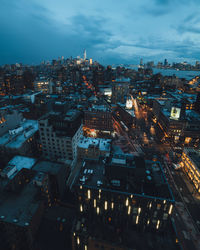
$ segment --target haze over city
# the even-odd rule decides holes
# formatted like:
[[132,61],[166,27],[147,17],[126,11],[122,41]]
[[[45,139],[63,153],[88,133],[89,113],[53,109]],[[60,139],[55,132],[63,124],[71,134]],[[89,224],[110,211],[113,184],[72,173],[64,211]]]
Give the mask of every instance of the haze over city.
[[50,60],[59,56],[74,57],[81,55],[83,48],[86,48],[89,56],[104,64],[121,63],[138,63],[140,58],[147,60],[163,60],[168,57],[169,62],[176,61],[186,61],[192,63],[197,60],[200,54],[200,47],[199,43],[200,33],[200,20],[199,15],[200,9],[196,8],[200,1],[194,0],[152,0],[132,1],[134,0],[120,1],[80,1],[82,0],[71,1],[57,0],[59,1],[36,0],[24,1],[26,0],[12,1],[1,0],[0,13],[0,64],[13,63],[19,62],[33,64],[39,63],[44,60]]

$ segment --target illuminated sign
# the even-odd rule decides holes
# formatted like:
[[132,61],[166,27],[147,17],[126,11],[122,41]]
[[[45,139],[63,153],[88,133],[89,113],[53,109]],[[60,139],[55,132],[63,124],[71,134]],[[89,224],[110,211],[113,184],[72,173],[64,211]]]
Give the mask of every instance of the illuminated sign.
[[171,112],[170,119],[178,120],[180,118],[180,114],[181,110],[180,108],[172,107]]
[[133,103],[131,99],[127,99],[126,103],[126,107],[127,109],[131,109],[133,107]]

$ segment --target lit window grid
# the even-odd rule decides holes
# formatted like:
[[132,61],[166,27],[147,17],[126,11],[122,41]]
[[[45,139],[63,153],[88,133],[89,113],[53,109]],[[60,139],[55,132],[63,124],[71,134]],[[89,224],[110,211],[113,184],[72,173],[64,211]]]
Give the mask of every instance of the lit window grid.
[[184,168],[189,178],[190,178],[198,192],[200,192],[200,174],[198,168],[195,167],[195,166],[190,159],[185,153],[183,153],[182,158],[184,164]]
[[[116,197],[111,199],[105,196],[104,192],[101,190],[83,189],[82,185],[80,190],[83,196],[81,202],[85,201],[85,206],[80,203],[80,213],[85,212],[86,214],[93,209],[94,214],[98,215],[102,214],[111,213],[115,214],[115,212],[122,211],[128,216],[136,218],[138,215],[138,223],[134,223],[137,224],[144,223],[145,220],[149,220],[148,221],[147,225],[153,225],[156,223],[152,222],[151,223],[153,216],[155,221],[159,221],[159,228],[163,225],[162,221],[166,221],[172,213],[173,207],[170,203],[165,200],[159,201],[152,198],[152,201],[139,203],[140,202],[136,201],[136,205],[132,203],[133,200],[135,204],[135,198],[133,195],[129,196],[122,196],[120,201]],[[142,215],[143,210],[147,215],[144,219]],[[90,197],[88,199],[88,192]],[[144,205],[146,202],[146,208]],[[128,207],[127,204],[131,204]],[[100,198],[98,197],[100,193]]]

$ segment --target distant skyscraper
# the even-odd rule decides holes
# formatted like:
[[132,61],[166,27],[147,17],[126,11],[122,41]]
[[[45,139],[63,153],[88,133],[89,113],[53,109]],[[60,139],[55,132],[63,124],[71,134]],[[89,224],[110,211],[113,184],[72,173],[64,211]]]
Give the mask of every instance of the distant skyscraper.
[[140,66],[143,66],[143,59],[140,59]]
[[168,62],[166,58],[164,61],[164,66],[168,66]]
[[86,52],[86,48],[84,51],[84,59],[85,61],[87,56]]

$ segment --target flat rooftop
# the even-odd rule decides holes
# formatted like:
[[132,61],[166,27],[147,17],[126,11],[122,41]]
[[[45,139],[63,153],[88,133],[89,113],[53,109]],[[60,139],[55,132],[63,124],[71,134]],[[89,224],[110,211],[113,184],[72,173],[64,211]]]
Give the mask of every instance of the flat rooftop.
[[92,105],[92,107],[87,110],[92,111],[102,111],[107,112],[105,111],[109,112],[110,110],[110,108],[105,105]]
[[0,147],[3,146],[7,148],[20,148],[23,144],[26,141],[35,134],[38,130],[38,122],[35,120],[25,120],[18,128],[14,129],[11,131],[6,133],[0,137]]
[[33,216],[36,212],[38,208],[40,203],[35,197],[38,191],[38,188],[32,183],[28,183],[23,189],[20,193],[10,193],[4,192],[0,194],[0,221],[5,221],[9,223],[13,223],[19,226],[28,226],[31,222]]
[[115,82],[120,82],[124,83],[125,82],[129,83],[131,79],[129,78],[125,78],[121,77],[123,78],[117,78],[116,77]]
[[110,152],[111,144],[111,139],[96,138],[86,137],[81,137],[78,143],[78,147],[80,148],[84,148],[87,149],[91,147],[98,147],[100,151],[106,151]]
[[15,156],[9,161],[7,165],[2,171],[0,174],[1,176],[5,176],[9,179],[13,179],[22,168],[29,169],[31,169],[36,162],[37,161],[36,159],[22,156]]
[[36,163],[32,169],[39,172],[48,173],[53,174],[53,175],[58,173],[59,172],[61,167],[63,167],[63,164],[58,163],[49,161],[38,161],[40,162]]
[[115,155],[106,160],[107,159],[97,161],[93,160],[85,160],[85,161],[78,177],[76,184],[86,186],[94,189],[98,189],[100,188],[107,191],[131,194],[141,196],[149,196],[155,198],[174,200],[173,195],[165,177],[161,166],[159,162],[144,160],[140,157],[129,155]]
[[71,121],[80,113],[76,110],[68,110],[65,115],[64,118],[64,120],[68,120]]
[[200,121],[200,114],[199,114],[193,110],[186,110],[186,116],[187,120],[192,121]]

